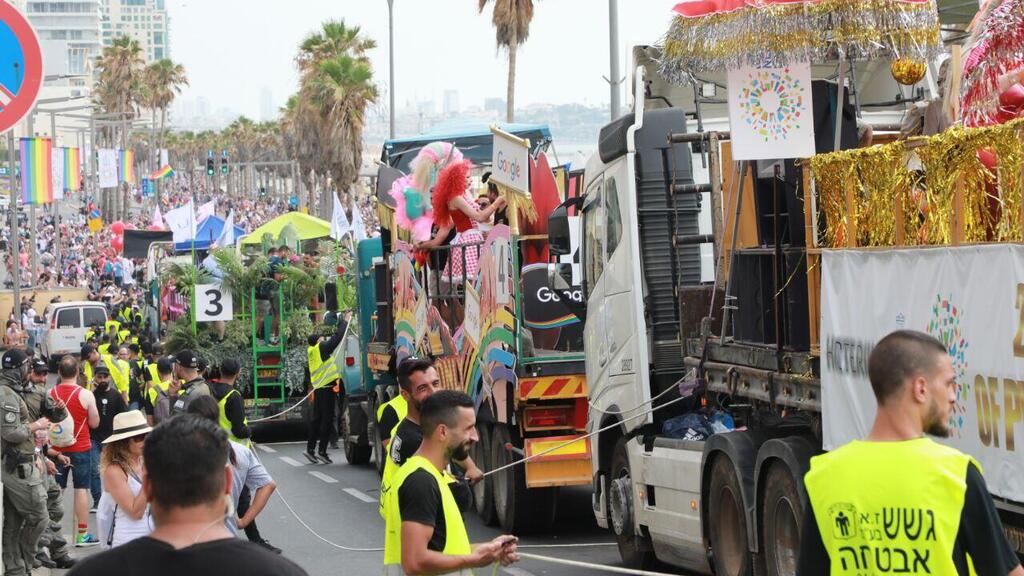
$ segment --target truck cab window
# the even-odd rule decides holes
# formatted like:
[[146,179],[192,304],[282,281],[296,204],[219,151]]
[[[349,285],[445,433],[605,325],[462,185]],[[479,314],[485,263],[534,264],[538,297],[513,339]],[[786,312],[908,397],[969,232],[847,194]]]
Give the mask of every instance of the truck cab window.
[[612,178],[605,179],[603,192],[606,205],[606,250],[607,258],[610,259],[612,255],[616,250],[622,235],[622,221],[616,185],[616,181]]
[[603,271],[604,264],[605,226],[605,213],[602,195],[603,180],[599,180],[591,186],[589,194],[594,196],[588,199],[583,209],[583,218],[584,238],[583,242],[584,262],[584,287],[586,299],[590,296]]

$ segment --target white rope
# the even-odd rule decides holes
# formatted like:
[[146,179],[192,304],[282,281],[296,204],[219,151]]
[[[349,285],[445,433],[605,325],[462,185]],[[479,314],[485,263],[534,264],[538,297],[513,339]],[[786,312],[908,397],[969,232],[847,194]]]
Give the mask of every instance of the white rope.
[[262,422],[280,417],[281,416],[288,413],[297,408],[303,403],[311,396],[312,392],[311,392],[306,395],[298,402],[289,408],[279,413],[259,419],[249,420],[249,424],[252,424]]
[[323,542],[335,548],[346,551],[353,552],[383,552],[384,548],[358,548],[348,547],[334,542],[322,536],[314,530],[304,521],[300,517],[290,505],[279,488],[275,492],[295,519],[312,535]]
[[650,408],[640,413],[625,418],[621,421],[615,422],[595,431],[559,444],[553,447],[523,458],[487,472],[483,474],[484,477],[527,462],[556,451],[580,441],[597,435],[607,430],[621,426],[622,423],[642,417],[646,416],[656,411],[691,397],[687,395],[669,401],[656,407]]
[[[620,411],[603,410],[592,405],[588,407],[591,410],[608,415],[621,415],[633,412],[657,400],[678,388],[674,386],[670,386],[656,396],[646,401],[631,409]],[[691,369],[682,379],[685,380],[690,378],[695,375],[695,369]]]
[[592,570],[635,576],[677,576],[679,575],[658,572],[617,567],[584,562],[544,556],[527,553],[522,553],[518,555],[523,559],[528,559],[574,567],[584,568]]

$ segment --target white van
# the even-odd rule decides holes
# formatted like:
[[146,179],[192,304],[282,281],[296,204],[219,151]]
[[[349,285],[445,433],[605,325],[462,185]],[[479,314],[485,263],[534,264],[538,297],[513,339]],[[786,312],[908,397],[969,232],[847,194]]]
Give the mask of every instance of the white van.
[[108,319],[106,307],[102,303],[87,301],[63,302],[50,304],[51,314],[48,328],[42,338],[41,345],[41,352],[50,362],[52,367],[63,355],[70,354],[78,355],[85,340],[85,334],[89,327],[98,324],[102,327]]

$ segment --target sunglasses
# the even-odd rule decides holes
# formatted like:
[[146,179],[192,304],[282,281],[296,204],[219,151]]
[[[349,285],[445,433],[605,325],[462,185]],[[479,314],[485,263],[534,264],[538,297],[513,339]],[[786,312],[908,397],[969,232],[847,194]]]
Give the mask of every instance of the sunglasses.
[[130,437],[130,441],[131,440],[135,442],[143,442],[146,438],[148,434],[142,434]]

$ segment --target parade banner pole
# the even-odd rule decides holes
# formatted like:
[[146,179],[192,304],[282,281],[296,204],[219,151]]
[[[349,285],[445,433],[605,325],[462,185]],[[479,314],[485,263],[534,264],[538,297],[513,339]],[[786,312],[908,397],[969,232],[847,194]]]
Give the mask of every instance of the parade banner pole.
[[21,326],[20,301],[20,250],[18,232],[18,196],[16,192],[15,161],[16,156],[14,132],[12,128],[8,133],[9,171],[10,187],[9,193],[10,197],[9,203],[10,215],[10,239],[12,258],[12,275],[13,293],[12,312],[17,323]]

